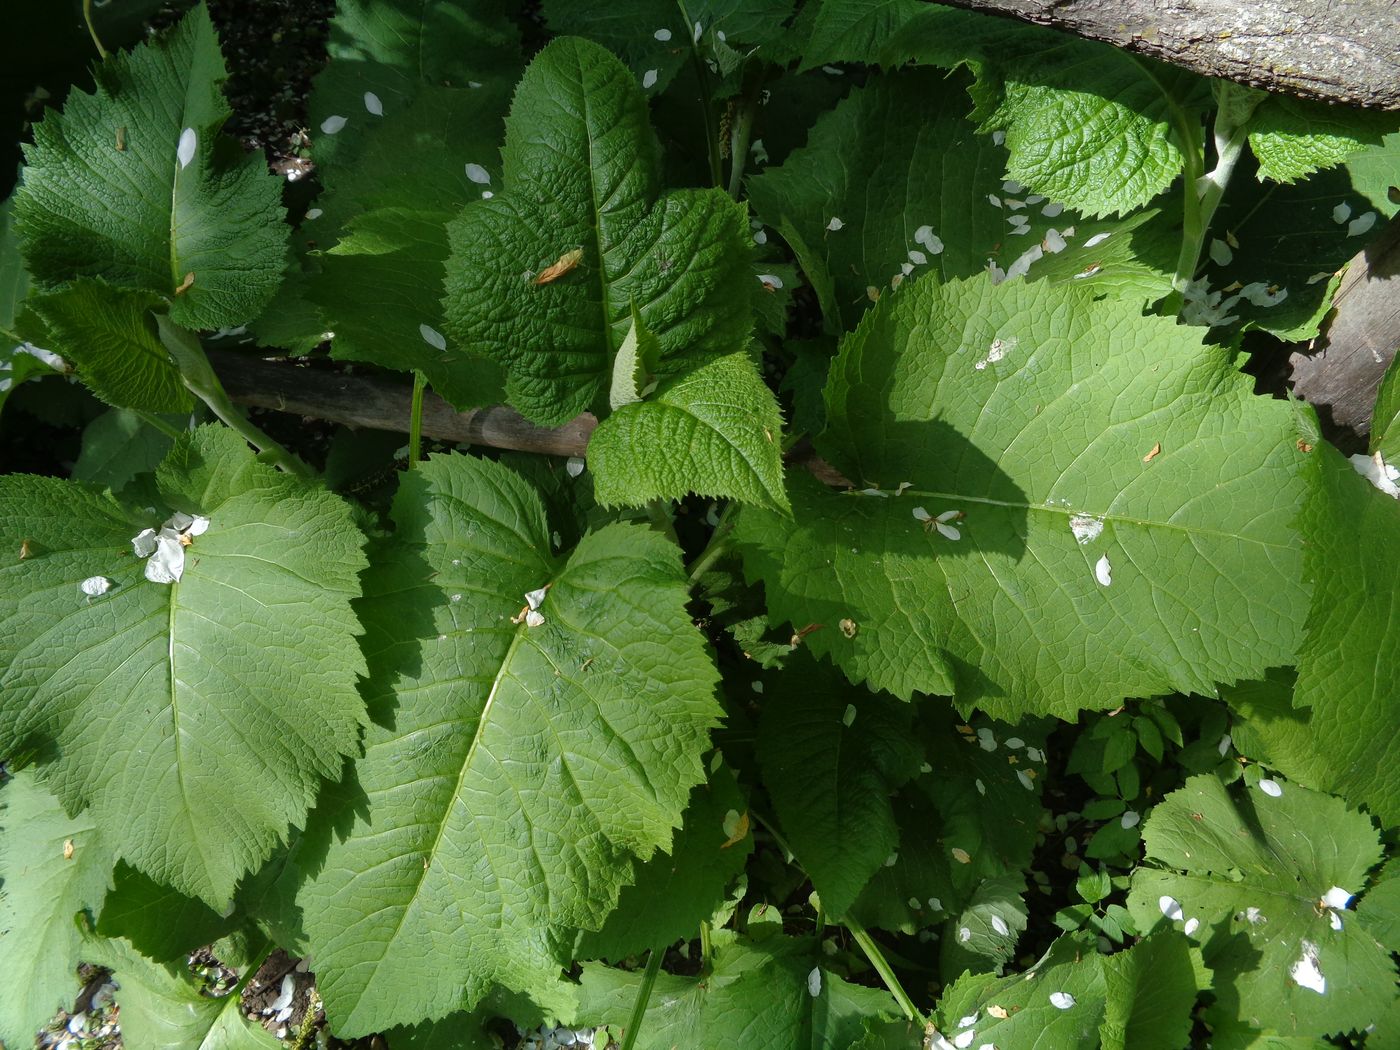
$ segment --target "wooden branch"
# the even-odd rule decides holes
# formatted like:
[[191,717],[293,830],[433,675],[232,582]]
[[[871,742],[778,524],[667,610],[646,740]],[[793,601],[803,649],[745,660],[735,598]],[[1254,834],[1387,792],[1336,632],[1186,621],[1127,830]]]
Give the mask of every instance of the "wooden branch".
[[[380,375],[356,375],[301,366],[285,361],[268,361],[225,351],[208,350],[208,356],[230,398],[236,403],[331,421],[349,426],[408,433],[412,392],[411,385]],[[584,456],[597,419],[587,412],[558,428],[544,428],[529,422],[512,409],[500,405],[459,412],[430,390],[424,396],[422,434],[435,440],[559,456]],[[788,463],[804,467],[825,484],[848,488],[851,484],[804,443],[788,454]]]
[[1328,437],[1347,451],[1364,451],[1377,391],[1382,378],[1400,346],[1400,219],[1395,219],[1382,235],[1351,261],[1335,295],[1333,311],[1324,322],[1320,336],[1289,357],[1293,392],[1316,407]]
[[1006,16],[1106,42],[1208,75],[1325,101],[1400,110],[1400,0],[936,0],[942,3]]

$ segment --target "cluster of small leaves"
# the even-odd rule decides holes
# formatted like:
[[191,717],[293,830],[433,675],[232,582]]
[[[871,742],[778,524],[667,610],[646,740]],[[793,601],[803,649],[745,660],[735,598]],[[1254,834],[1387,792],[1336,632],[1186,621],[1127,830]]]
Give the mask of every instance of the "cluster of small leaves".
[[[1321,438],[1309,408],[1255,395],[1237,360],[1244,331],[1315,335],[1343,263],[1396,208],[1397,121],[1229,88],[1098,45],[915,0],[544,3],[548,42],[505,1],[341,0],[310,112],[320,191],[293,230],[261,158],[222,138],[224,60],[202,4],[168,33],[98,64],[95,85],[37,123],[18,191],[0,213],[0,409],[19,382],[102,400],[70,477],[0,476],[0,754],[14,774],[0,788],[0,1041],[18,1048],[71,994],[79,960],[113,969],[128,1046],[276,1046],[230,995],[204,996],[182,960],[205,944],[247,976],[274,946],[310,961],[329,1030],[345,1040],[382,1032],[392,1048],[495,1045],[497,1021],[641,1047],[1132,1048],[1310,1046],[1343,1035],[1380,1047],[1400,1039],[1395,868],[1383,849],[1400,823],[1398,577],[1382,553],[1400,541],[1400,377],[1381,387],[1370,456],[1349,464]],[[447,453],[394,470],[399,442],[339,431],[319,476],[277,451],[224,396],[199,339],[249,325],[258,344],[416,375],[459,409],[503,402],[541,427],[594,416],[586,458]],[[1208,240],[1190,241],[1210,163],[1223,185]]]

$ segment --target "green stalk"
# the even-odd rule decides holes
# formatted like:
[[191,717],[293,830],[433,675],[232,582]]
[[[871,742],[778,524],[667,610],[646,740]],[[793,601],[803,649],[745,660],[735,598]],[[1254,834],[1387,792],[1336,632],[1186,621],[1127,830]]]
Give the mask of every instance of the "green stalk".
[[686,26],[686,32],[691,40],[691,57],[701,98],[702,112],[712,183],[716,187],[722,187],[724,183],[717,130],[714,125],[712,97],[709,80],[709,72],[702,57],[699,44],[693,33],[694,22],[690,17],[683,0],[676,0]]
[[83,0],[83,13],[86,25],[100,58],[105,60],[109,53],[104,47],[97,33],[93,19],[92,0]]
[[700,938],[702,957],[703,964],[708,964],[711,958],[713,950],[711,930],[709,921],[702,921],[700,924]]
[[862,949],[888,989],[905,1013],[908,1019],[922,1026],[926,1025],[927,1020],[917,1008],[900,983],[893,970],[889,965],[879,947],[863,926],[848,914],[841,921]]
[[621,1050],[630,1050],[634,1047],[655,982],[660,970],[665,948],[657,947],[650,951],[636,999],[624,1033]]
[[147,425],[173,439],[178,439],[185,432],[167,422],[154,413],[138,410],[131,411]]
[[763,71],[762,66],[755,66],[746,71],[744,87],[731,130],[730,143],[730,175],[728,192],[732,199],[739,200],[758,102],[762,91]]
[[694,560],[688,569],[688,580],[692,586],[728,551],[730,535],[733,530],[733,523],[729,520],[736,504],[729,503],[721,513],[716,526],[706,546]]
[[415,371],[411,408],[409,440],[409,452],[408,469],[412,470],[419,461],[421,454],[421,434],[423,398],[427,383],[426,375],[420,371]]
[[210,364],[196,335],[162,315],[156,315],[160,340],[175,360],[185,386],[205,403],[216,416],[258,450],[260,456],[284,471],[308,479],[314,477],[313,471],[296,456],[249,421],[231,401]]

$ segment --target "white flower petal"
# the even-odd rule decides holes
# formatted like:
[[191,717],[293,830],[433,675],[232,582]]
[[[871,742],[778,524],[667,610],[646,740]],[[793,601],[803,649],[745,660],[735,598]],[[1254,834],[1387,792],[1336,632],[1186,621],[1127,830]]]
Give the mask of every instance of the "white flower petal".
[[1102,586],[1107,587],[1111,585],[1112,581],[1111,573],[1112,569],[1108,556],[1105,554],[1100,557],[1095,565],[1094,572],[1097,582]]
[[959,1050],[963,1050],[970,1046],[976,1035],[975,1030],[968,1029],[957,1034],[952,1040],[953,1046]]
[[526,625],[532,628],[541,626],[545,623],[545,618],[542,614],[532,609],[526,612],[525,621]]
[[1138,825],[1141,819],[1140,813],[1130,810],[1124,813],[1120,819],[1120,826],[1124,829],[1130,829]]
[[1332,886],[1322,898],[1327,907],[1339,910],[1346,909],[1354,896],[1343,888],[1338,886]]
[[1164,895],[1159,898],[1159,908],[1162,914],[1171,921],[1175,922],[1181,920],[1184,916],[1182,908],[1179,902],[1174,898],[1168,895]]
[[1276,781],[1269,779],[1263,779],[1259,781],[1258,786],[1266,795],[1273,797],[1280,797],[1282,794],[1282,788]]
[[442,333],[427,324],[420,324],[419,331],[421,338],[429,345],[440,351],[446,351],[446,340]]
[[830,232],[835,232],[840,230],[844,227],[844,223],[841,218],[833,216],[826,225],[826,230]]
[[160,584],[171,584],[179,581],[182,576],[185,558],[185,547],[180,541],[180,533],[168,528],[162,528],[156,536],[156,549],[147,560],[145,564],[145,577],[152,582]]
[[1367,211],[1349,223],[1347,232],[1349,236],[1357,236],[1369,232],[1376,223],[1377,215],[1376,211]]
[[374,92],[366,91],[363,97],[364,106],[369,113],[376,116],[383,116],[383,108],[381,100]]
[[1199,918],[1193,917],[1185,921],[1183,928],[1183,933],[1188,937],[1194,935],[1200,924]]
[[575,478],[581,475],[585,468],[586,464],[586,460],[581,457],[570,457],[566,462],[565,468],[568,475]]
[[488,185],[491,181],[491,177],[488,171],[481,165],[474,163],[467,163],[465,166],[465,173],[469,180],[480,185]]
[[112,580],[103,576],[92,576],[80,582],[79,587],[81,592],[89,597],[95,597],[107,593],[114,584]]
[[1003,936],[1008,936],[1010,933],[1009,927],[1003,918],[997,915],[992,915],[991,924],[995,932]]
[[1340,224],[1347,222],[1351,215],[1352,210],[1349,203],[1343,202],[1334,207],[1331,214],[1334,222]]
[[647,70],[644,74],[641,82],[644,89],[650,89],[655,86],[659,78],[659,70],[655,68]]
[[132,539],[133,552],[138,557],[144,558],[152,554],[156,548],[156,533],[154,529],[148,527]]
[[654,39],[660,42],[667,42],[671,40],[672,36],[671,30],[666,28],[661,28],[656,30],[653,34]]
[[955,526],[939,521],[936,524],[936,528],[939,533],[951,541],[958,541],[961,537],[961,532]]
[[548,590],[547,586],[530,591],[523,596],[530,610],[534,610],[539,608]]
[[323,134],[332,135],[336,134],[344,128],[348,122],[348,118],[341,115],[331,115],[324,120],[319,127]]
[[820,996],[822,987],[822,975],[819,967],[813,967],[808,976],[807,982],[807,986],[810,996],[814,998]]
[[1319,956],[1317,946],[1305,939],[1302,943],[1302,955],[1290,968],[1290,976],[1299,987],[1310,989],[1320,994],[1326,994],[1326,980],[1319,967]]
[[187,127],[182,132],[179,139],[177,149],[177,158],[181,169],[186,168],[194,159],[197,146],[197,136],[195,130]]
[[1076,1005],[1076,1000],[1070,993],[1059,991],[1050,994],[1049,999],[1052,1005],[1061,1010],[1067,1010]]

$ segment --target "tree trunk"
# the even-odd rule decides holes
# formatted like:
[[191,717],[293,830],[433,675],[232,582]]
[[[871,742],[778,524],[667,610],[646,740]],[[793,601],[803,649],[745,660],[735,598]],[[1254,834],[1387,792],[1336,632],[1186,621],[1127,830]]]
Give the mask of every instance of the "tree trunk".
[[1205,75],[1326,101],[1387,109],[1400,109],[1400,0],[1075,0],[937,0],[950,5],[1003,15],[1113,44]]

